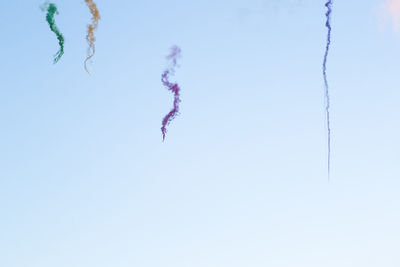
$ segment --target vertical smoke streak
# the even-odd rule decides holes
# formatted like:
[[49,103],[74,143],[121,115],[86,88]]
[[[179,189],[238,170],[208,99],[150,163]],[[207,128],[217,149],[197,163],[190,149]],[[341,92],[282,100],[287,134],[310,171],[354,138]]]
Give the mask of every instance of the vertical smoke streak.
[[167,87],[169,91],[174,92],[174,98],[173,107],[171,111],[164,117],[162,121],[162,125],[161,129],[163,137],[163,141],[165,141],[166,134],[167,130],[166,128],[169,124],[179,113],[179,103],[181,102],[180,97],[180,89],[177,83],[171,83],[169,80],[170,75],[174,75],[177,64],[177,60],[180,56],[181,50],[178,46],[173,46],[171,49],[171,53],[167,57],[168,60],[172,60],[170,68],[166,69],[163,73],[161,79],[163,85]]
[[89,8],[92,15],[92,24],[88,25],[88,29],[86,39],[88,43],[89,46],[87,52],[87,56],[84,62],[84,67],[86,71],[87,71],[89,75],[90,73],[87,68],[87,62],[94,56],[95,52],[95,44],[96,39],[94,35],[94,31],[97,29],[99,20],[100,20],[100,15],[96,5],[92,0],[85,0],[85,1]]
[[55,19],[54,18],[55,14],[58,14],[57,6],[53,3],[51,3],[45,2],[41,7],[42,11],[43,11],[47,10],[46,19],[52,32],[56,34],[59,44],[60,48],[58,52],[54,55],[54,59],[53,62],[54,64],[58,62],[63,55],[64,53],[64,38],[63,36],[57,27],[55,23]]
[[326,69],[327,71],[327,60],[329,52],[329,50],[331,42],[331,27],[330,20],[331,22],[332,4],[332,0],[328,0],[325,5],[327,9],[326,16],[326,22],[325,26],[326,26],[328,30],[326,47],[323,62],[323,74],[325,89],[325,96],[326,106],[325,108],[326,112],[327,132],[328,160],[328,178],[330,174],[330,170],[331,144],[331,139],[330,116],[330,101],[329,88]]

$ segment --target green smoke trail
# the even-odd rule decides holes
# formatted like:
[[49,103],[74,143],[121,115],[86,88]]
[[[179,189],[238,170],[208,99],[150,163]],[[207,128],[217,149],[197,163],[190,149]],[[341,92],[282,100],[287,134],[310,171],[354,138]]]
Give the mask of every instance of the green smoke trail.
[[63,36],[57,27],[55,23],[54,15],[59,13],[58,12],[57,7],[54,3],[50,3],[46,2],[41,7],[42,11],[43,11],[47,10],[46,20],[48,23],[52,32],[56,34],[59,44],[60,48],[58,52],[54,55],[54,64],[58,62],[63,55],[64,53],[64,38]]

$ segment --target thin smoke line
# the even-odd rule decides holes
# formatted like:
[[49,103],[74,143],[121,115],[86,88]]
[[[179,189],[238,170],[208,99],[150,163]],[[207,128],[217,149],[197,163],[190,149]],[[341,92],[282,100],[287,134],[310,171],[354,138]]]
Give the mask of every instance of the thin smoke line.
[[88,44],[87,55],[87,56],[84,62],[84,67],[87,73],[90,75],[90,73],[87,67],[87,62],[92,59],[95,54],[95,43],[96,39],[94,33],[95,30],[97,30],[100,18],[100,15],[96,5],[93,1],[94,0],[85,0],[86,3],[90,10],[91,15],[92,13],[92,17],[91,19],[92,23],[88,25],[86,39]]
[[173,109],[162,119],[162,125],[161,129],[163,137],[163,141],[165,141],[167,131],[167,127],[170,123],[179,113],[179,103],[181,102],[180,97],[180,88],[177,83],[173,83],[169,81],[170,75],[174,75],[175,69],[178,65],[177,64],[177,60],[180,56],[182,50],[177,46],[173,46],[171,49],[171,53],[167,57],[168,60],[171,60],[171,64],[170,68],[166,69],[162,75],[161,80],[163,85],[167,87],[169,91],[173,92],[174,96]]
[[330,102],[329,87],[326,69],[327,71],[327,60],[329,52],[329,50],[331,42],[331,31],[332,29],[330,24],[332,9],[332,0],[328,0],[325,5],[327,9],[327,11],[325,15],[326,17],[326,23],[325,25],[328,30],[327,36],[327,40],[323,63],[323,73],[325,89],[325,96],[326,106],[325,106],[327,126],[327,135],[328,157],[328,180],[330,176],[331,163],[330,165],[331,153],[331,139],[330,116]]

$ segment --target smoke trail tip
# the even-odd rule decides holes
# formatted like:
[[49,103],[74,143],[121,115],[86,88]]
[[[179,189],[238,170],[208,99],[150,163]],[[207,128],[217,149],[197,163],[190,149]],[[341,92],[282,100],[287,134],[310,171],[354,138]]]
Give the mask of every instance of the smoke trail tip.
[[42,10],[40,11],[46,11],[48,8],[50,4],[47,0],[46,2],[45,2],[41,5],[38,7]]
[[167,57],[167,59],[171,59],[175,57],[179,57],[181,52],[180,46],[179,48],[177,45],[173,45],[170,49],[171,52],[170,53]]
[[[170,53],[166,58],[167,60],[171,60],[172,58],[172,62],[173,66],[177,66],[180,67],[177,64],[177,59],[181,57],[181,48],[176,45],[173,45],[170,49]],[[173,73],[173,70],[172,71]]]

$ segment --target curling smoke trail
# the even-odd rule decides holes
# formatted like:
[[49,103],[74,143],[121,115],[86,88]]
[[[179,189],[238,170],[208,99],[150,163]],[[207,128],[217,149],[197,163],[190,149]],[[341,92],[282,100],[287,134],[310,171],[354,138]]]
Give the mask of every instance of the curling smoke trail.
[[326,22],[325,26],[326,26],[328,30],[327,37],[326,49],[325,51],[323,63],[323,74],[325,89],[325,97],[326,105],[325,110],[326,110],[327,132],[328,137],[327,135],[328,141],[327,139],[328,151],[328,178],[330,174],[330,168],[331,142],[331,138],[330,117],[330,99],[328,82],[326,70],[327,60],[328,57],[331,40],[331,27],[330,20],[331,22],[332,5],[332,0],[328,0],[325,5],[327,9],[326,16]]
[[87,68],[87,62],[94,56],[95,52],[95,44],[96,39],[94,35],[94,31],[97,29],[99,20],[100,20],[100,15],[96,5],[92,0],[85,0],[85,1],[89,8],[92,15],[92,24],[88,25],[88,30],[86,38],[87,41],[89,46],[87,52],[87,56],[84,62],[84,67],[86,71],[87,71],[89,75],[90,73]]
[[171,49],[171,53],[167,57],[168,60],[172,60],[170,68],[166,69],[162,75],[161,80],[164,86],[168,87],[168,90],[174,93],[174,98],[173,107],[171,111],[164,117],[162,121],[162,125],[161,129],[163,137],[163,141],[165,141],[166,134],[167,130],[166,128],[169,124],[179,113],[179,103],[181,102],[180,97],[180,89],[177,83],[171,83],[169,80],[170,75],[174,75],[177,64],[177,60],[180,56],[182,50],[177,46],[173,46]]
[[42,11],[43,11],[47,10],[46,19],[50,27],[51,31],[55,33],[57,37],[59,44],[60,48],[58,52],[54,55],[54,59],[53,62],[54,64],[58,62],[63,55],[64,53],[64,38],[63,36],[57,27],[55,23],[55,19],[54,18],[55,14],[59,14],[56,5],[53,3],[49,3],[47,2],[41,6]]

